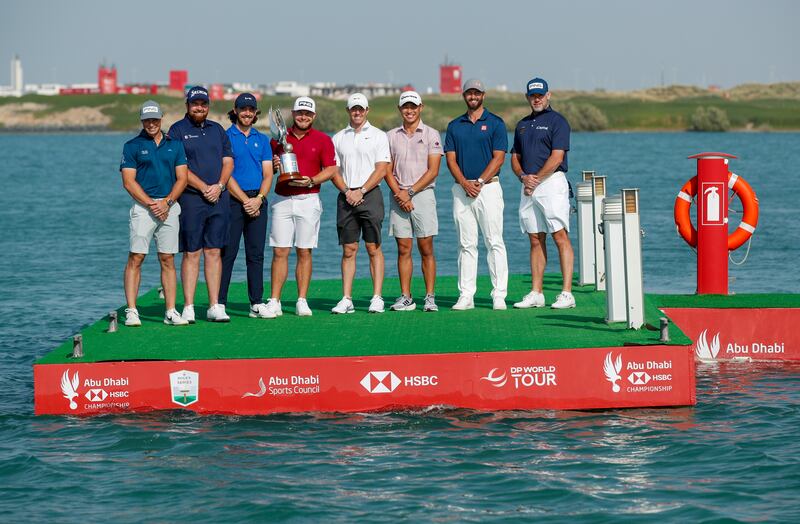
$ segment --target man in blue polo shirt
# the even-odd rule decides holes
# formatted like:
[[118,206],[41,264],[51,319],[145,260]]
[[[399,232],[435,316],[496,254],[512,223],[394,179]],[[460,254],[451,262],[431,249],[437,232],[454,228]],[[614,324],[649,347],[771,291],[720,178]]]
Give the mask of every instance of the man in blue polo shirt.
[[230,203],[228,194],[225,190],[233,169],[233,157],[229,138],[221,124],[208,120],[209,98],[207,90],[201,86],[195,86],[188,91],[186,99],[187,112],[184,118],[174,124],[169,131],[170,136],[183,142],[188,162],[188,187],[181,197],[182,212],[180,218],[180,250],[184,253],[181,270],[184,298],[183,317],[191,323],[195,321],[194,298],[199,270],[201,250],[204,256],[204,266],[209,300],[208,321],[230,321],[223,305],[219,303],[219,291],[222,267],[220,250],[226,245],[229,232]]
[[236,98],[233,109],[228,114],[232,124],[226,132],[230,140],[234,157],[234,170],[228,186],[231,195],[230,204],[230,230],[228,242],[222,252],[222,274],[219,301],[223,306],[227,304],[227,295],[233,268],[239,249],[240,240],[244,235],[248,293],[250,304],[249,316],[253,318],[275,318],[276,314],[270,311],[263,302],[264,281],[263,272],[267,222],[266,196],[270,189],[273,177],[272,154],[269,138],[253,127],[258,118],[257,100],[251,93],[242,93]]
[[155,237],[159,261],[161,266],[161,280],[165,297],[166,311],[163,323],[170,325],[184,325],[189,323],[175,310],[176,294],[176,276],[174,264],[174,255],[178,250],[178,238],[180,206],[176,201],[187,185],[187,162],[182,143],[163,134],[161,126],[163,116],[159,103],[148,101],[141,106],[140,114],[143,130],[124,145],[120,168],[124,187],[135,201],[130,211],[130,250],[124,273],[124,286],[127,304],[125,326],[141,326],[136,304],[141,276],[141,266],[149,249],[150,241]]
[[495,311],[506,309],[508,270],[506,249],[503,238],[503,193],[499,181],[499,175],[508,145],[507,131],[503,120],[483,107],[485,88],[480,80],[472,79],[464,83],[463,96],[468,112],[449,123],[444,147],[447,165],[456,183],[452,186],[453,202],[453,212],[459,244],[459,298],[452,310],[465,310],[474,308],[474,295],[476,291],[478,240],[478,228],[482,232],[487,250],[487,258],[493,290],[491,294]]
[[558,250],[562,275],[562,291],[550,307],[557,309],[575,308],[575,300],[571,292],[574,254],[568,234],[570,213],[569,186],[566,176],[567,168],[567,154],[570,144],[570,126],[563,116],[550,108],[550,94],[547,82],[540,78],[535,78],[527,83],[527,98],[532,110],[531,114],[521,120],[516,126],[511,161],[512,169],[522,184],[519,214],[521,230],[529,236],[532,283],[531,291],[521,301],[514,304],[515,308],[543,307],[545,303],[543,292],[543,277],[546,264],[546,236],[550,232]]

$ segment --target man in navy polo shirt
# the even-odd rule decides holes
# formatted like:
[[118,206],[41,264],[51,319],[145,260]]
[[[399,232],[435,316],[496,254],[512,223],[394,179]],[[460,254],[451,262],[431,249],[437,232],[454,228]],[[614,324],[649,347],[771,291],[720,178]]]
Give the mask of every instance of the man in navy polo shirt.
[[467,106],[467,112],[449,123],[444,147],[447,165],[456,183],[452,186],[453,202],[453,212],[459,244],[459,299],[452,309],[465,310],[474,308],[473,298],[476,290],[478,243],[478,228],[482,232],[487,250],[487,258],[492,286],[493,310],[506,310],[508,270],[506,249],[503,238],[503,193],[499,181],[499,173],[504,161],[508,143],[506,127],[503,120],[483,107],[485,88],[480,80],[472,79],[464,83],[463,97]]
[[230,204],[228,194],[225,190],[233,169],[233,156],[229,139],[222,125],[207,119],[209,108],[209,98],[207,90],[201,86],[195,86],[188,91],[186,99],[187,112],[184,118],[174,124],[169,131],[170,136],[183,142],[189,166],[188,185],[180,200],[182,211],[180,219],[180,249],[184,253],[181,270],[184,298],[185,302],[182,317],[193,323],[195,319],[194,298],[199,270],[201,250],[204,256],[205,276],[208,290],[209,306],[206,317],[210,321],[230,321],[225,308],[218,300],[222,266],[220,253],[228,239]]
[[175,310],[176,294],[176,276],[174,264],[174,255],[178,250],[178,238],[180,206],[176,201],[187,185],[187,162],[182,143],[163,134],[161,126],[163,116],[159,103],[148,101],[141,106],[140,114],[143,130],[124,145],[120,168],[124,187],[135,201],[130,211],[130,250],[124,273],[124,285],[127,304],[125,326],[141,326],[136,304],[141,276],[141,266],[149,249],[150,242],[155,236],[161,271],[161,280],[165,297],[166,311],[163,323],[170,325],[184,325],[189,323]]
[[540,78],[535,78],[527,83],[527,98],[532,110],[531,114],[521,120],[516,126],[511,161],[512,169],[522,183],[519,217],[522,231],[529,235],[532,282],[531,292],[513,306],[517,308],[544,307],[545,299],[542,291],[544,271],[546,264],[546,235],[550,233],[558,249],[562,274],[562,291],[551,306],[556,309],[575,308],[575,300],[571,292],[574,254],[568,234],[570,213],[569,186],[566,176],[567,168],[567,154],[570,142],[570,126],[563,116],[550,108],[549,101],[551,96],[547,82]]
[[264,281],[263,272],[267,222],[266,196],[270,189],[273,177],[272,154],[269,138],[253,127],[258,118],[257,100],[251,93],[242,93],[235,100],[234,109],[227,113],[232,123],[226,132],[230,140],[234,158],[234,170],[228,185],[230,193],[230,231],[227,244],[222,252],[222,274],[219,298],[220,305],[225,306],[234,263],[238,253],[240,241],[244,235],[248,293],[250,304],[249,316],[253,318],[275,318],[275,314],[269,311],[263,301]]

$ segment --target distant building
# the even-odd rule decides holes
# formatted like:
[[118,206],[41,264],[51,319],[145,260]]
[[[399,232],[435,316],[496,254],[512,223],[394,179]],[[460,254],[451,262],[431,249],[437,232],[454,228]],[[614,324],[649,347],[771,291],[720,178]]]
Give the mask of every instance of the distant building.
[[10,86],[0,86],[0,96],[15,97],[19,97],[23,95],[23,72],[20,58],[15,54],[10,63]]
[[358,92],[362,93],[369,98],[384,96],[391,96],[398,95],[403,91],[411,88],[410,84],[400,85],[381,83],[355,84],[338,85],[333,83],[321,83],[310,85],[310,96],[318,96],[336,99],[346,99],[350,94]]
[[169,75],[169,89],[177,91],[183,94],[185,88],[188,84],[188,70],[170,70]]
[[98,71],[98,86],[101,94],[116,94],[118,91],[117,70],[113,64],[109,69],[104,64],[99,66]]
[[463,76],[461,66],[457,64],[449,63],[446,57],[445,59],[445,63],[440,65],[440,92],[444,94],[448,93],[453,94],[460,94],[462,85]]
[[295,81],[280,81],[275,84],[273,90],[275,95],[281,95],[294,97],[305,96],[310,96],[310,86],[307,84],[302,84]]

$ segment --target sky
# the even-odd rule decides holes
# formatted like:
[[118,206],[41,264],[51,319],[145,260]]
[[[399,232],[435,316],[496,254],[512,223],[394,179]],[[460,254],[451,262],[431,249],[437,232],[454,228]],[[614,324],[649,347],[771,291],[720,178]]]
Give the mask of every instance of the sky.
[[260,2],[115,0],[4,0],[0,5],[0,84],[10,84],[10,60],[17,53],[22,61],[25,83],[95,83],[99,63],[116,64],[121,83],[167,82],[169,69],[188,69],[190,83],[273,83],[277,81],[356,83],[376,82],[409,83],[421,91],[438,90],[438,66],[447,58],[463,67],[464,77],[479,77],[490,87],[505,85],[512,91],[522,91],[526,82],[535,75],[548,79],[551,89],[626,90],[673,84],[731,87],[742,83],[800,81],[800,33],[795,27],[800,17],[800,2],[789,0],[677,0],[663,1],[631,0],[526,2],[510,0],[464,1],[441,0]]

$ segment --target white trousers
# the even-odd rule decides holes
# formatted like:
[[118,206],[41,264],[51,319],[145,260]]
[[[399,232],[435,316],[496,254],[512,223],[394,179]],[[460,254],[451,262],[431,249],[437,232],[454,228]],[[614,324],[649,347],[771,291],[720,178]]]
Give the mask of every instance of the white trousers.
[[461,296],[473,297],[476,292],[478,245],[478,229],[480,228],[487,251],[487,259],[493,291],[491,297],[504,299],[507,294],[508,273],[507,254],[503,238],[503,213],[504,207],[503,192],[499,182],[484,185],[477,198],[470,198],[459,184],[454,184],[452,188],[453,200],[453,213],[459,245],[459,255],[458,260],[459,276],[458,287]]

